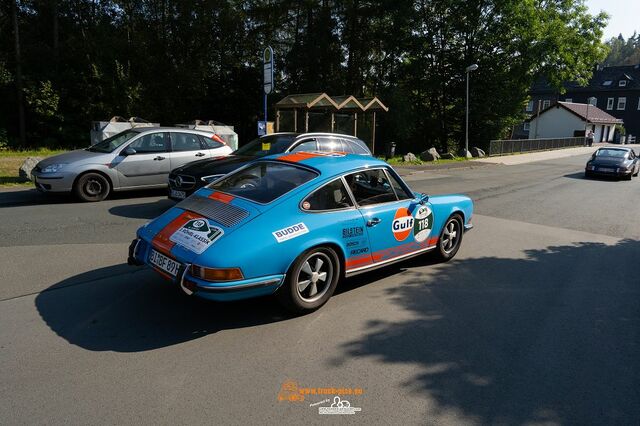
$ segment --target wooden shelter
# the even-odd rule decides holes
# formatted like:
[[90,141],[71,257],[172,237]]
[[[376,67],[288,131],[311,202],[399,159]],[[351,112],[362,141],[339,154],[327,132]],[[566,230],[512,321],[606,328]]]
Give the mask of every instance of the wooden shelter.
[[377,112],[387,112],[388,108],[377,98],[357,98],[353,96],[330,96],[325,93],[312,93],[310,94],[295,94],[287,96],[275,104],[276,114],[275,132],[285,131],[300,132],[334,132],[354,135],[370,143],[372,152],[375,152]]

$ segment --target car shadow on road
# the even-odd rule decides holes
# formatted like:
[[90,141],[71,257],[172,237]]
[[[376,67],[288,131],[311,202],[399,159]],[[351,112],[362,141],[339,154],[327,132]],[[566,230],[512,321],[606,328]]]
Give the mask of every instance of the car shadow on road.
[[[39,191],[34,188],[28,188],[30,189],[18,190],[0,191],[0,208],[36,205],[69,204],[85,204],[70,193],[44,193]],[[113,200],[124,200],[133,198],[157,196],[166,196],[166,189],[152,189],[148,190],[139,190],[133,191],[113,192],[107,197],[106,201]]]
[[203,337],[221,330],[255,326],[290,318],[276,303],[265,303],[265,298],[234,302],[218,303],[187,296],[179,288],[149,269],[121,264],[88,272],[72,277],[50,287],[36,297],[35,303],[40,316],[53,331],[70,343],[92,351],[138,352],[161,348]]
[[113,215],[129,218],[142,219],[154,219],[175,205],[176,202],[166,198],[165,199],[157,200],[153,202],[114,206],[109,209],[109,213]]
[[431,265],[427,274],[419,270],[423,259],[417,259],[410,269],[403,272],[406,282],[388,289],[388,295],[409,320],[371,320],[366,333],[342,346],[342,351],[329,364],[339,368],[344,361],[369,357],[379,362],[401,366],[414,365],[418,373],[403,384],[407,393],[424,395],[440,414],[455,413],[458,418],[472,419],[479,424],[628,424],[635,423],[640,416],[638,385],[640,378],[640,286],[636,267],[640,252],[640,240],[625,240],[613,245],[586,242],[525,252],[523,258],[501,258],[490,256],[455,260],[447,264]]

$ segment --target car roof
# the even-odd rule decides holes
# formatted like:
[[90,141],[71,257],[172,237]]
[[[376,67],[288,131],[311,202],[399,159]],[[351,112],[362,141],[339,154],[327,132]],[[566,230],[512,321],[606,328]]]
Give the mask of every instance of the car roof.
[[321,136],[328,137],[337,137],[351,139],[360,139],[355,136],[346,134],[326,132],[309,132],[305,133],[287,132],[279,132],[275,133],[268,134],[263,136],[284,135],[288,135],[293,136],[297,139],[307,137]]
[[629,152],[633,150],[632,149],[627,147],[599,147],[597,151],[605,150],[609,150]]
[[388,166],[387,163],[374,157],[362,155],[354,154],[319,152],[296,152],[294,153],[277,154],[264,157],[257,161],[279,161],[289,163],[302,165],[314,168],[324,175],[331,176],[342,174],[353,170],[384,166]]
[[155,132],[159,131],[172,132],[181,132],[207,134],[214,134],[215,132],[207,130],[193,129],[178,127],[169,127],[162,126],[158,127],[138,127],[130,129],[136,131],[140,133]]

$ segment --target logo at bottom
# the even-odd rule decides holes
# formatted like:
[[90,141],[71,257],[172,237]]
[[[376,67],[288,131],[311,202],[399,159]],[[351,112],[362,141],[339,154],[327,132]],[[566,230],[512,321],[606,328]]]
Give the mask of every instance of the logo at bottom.
[[332,404],[328,407],[319,407],[319,414],[323,415],[324,414],[334,415],[335,414],[345,414],[352,415],[362,410],[360,407],[351,407],[349,401],[341,399],[339,396],[334,396]]

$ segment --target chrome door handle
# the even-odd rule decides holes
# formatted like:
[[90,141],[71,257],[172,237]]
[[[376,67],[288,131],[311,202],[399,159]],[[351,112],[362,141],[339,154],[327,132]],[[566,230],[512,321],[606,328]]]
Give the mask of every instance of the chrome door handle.
[[200,152],[196,153],[198,154],[195,154],[196,157],[200,157],[205,156],[205,154]]
[[159,161],[160,161],[165,159],[166,158],[162,156],[158,156],[153,159]]
[[367,221],[367,223],[366,223],[368,227],[372,227],[378,225],[380,222],[381,224],[381,219],[380,219],[376,217]]

